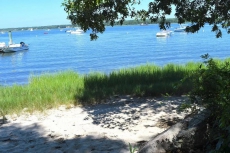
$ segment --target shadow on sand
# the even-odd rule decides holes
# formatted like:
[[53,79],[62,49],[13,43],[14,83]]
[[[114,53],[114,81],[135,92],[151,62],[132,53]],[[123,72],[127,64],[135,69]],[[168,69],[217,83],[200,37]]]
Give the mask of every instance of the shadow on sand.
[[36,124],[21,125],[20,123],[13,123],[15,124],[4,125],[0,126],[0,153],[6,152],[13,153],[29,153],[27,152],[36,153],[111,153],[128,152],[127,144],[121,141],[117,140],[111,140],[105,137],[99,137],[91,135],[88,135],[84,137],[77,135],[73,138],[69,139],[64,138],[63,136],[53,135],[52,134],[44,135],[43,131],[43,127]]
[[[79,118],[78,122],[73,128],[77,130],[81,128],[80,126],[84,126],[82,123],[86,121],[88,127],[99,127],[96,129],[91,129],[95,131],[91,133],[90,132],[78,135],[76,134],[71,136],[57,133],[60,129],[52,130],[48,124],[48,128],[41,126],[40,121],[32,122],[26,121],[10,122],[0,126],[0,152],[20,153],[24,152],[25,153],[29,152],[34,153],[45,153],[43,152],[52,153],[99,153],[129,153],[129,140],[133,140],[138,147],[159,133],[152,133],[156,127],[162,129],[166,129],[181,119],[181,118],[175,115],[181,115],[177,111],[178,107],[188,99],[181,97],[157,98],[142,98],[126,96],[117,97],[110,98],[105,104],[92,105],[79,108],[79,114],[83,113],[86,115],[82,119],[76,113],[74,117]],[[121,137],[110,138],[112,129],[118,129],[120,133],[114,133],[114,135],[119,134],[121,136],[128,133],[130,137],[126,139],[127,138],[120,139]],[[98,132],[103,133],[103,131],[96,131],[97,129],[106,130],[110,130],[110,134],[98,134]],[[139,132],[138,136],[146,135],[142,139],[137,139],[135,132]],[[64,111],[61,113],[65,114],[68,113]],[[53,121],[51,119],[48,123]],[[76,111],[74,108],[72,111]],[[63,121],[61,124],[65,124]]]
[[[152,114],[158,114],[163,113],[165,114],[165,118],[160,119],[159,122],[163,122],[167,125],[161,125],[168,127],[174,124],[180,120],[179,118],[170,118],[170,114],[176,113],[179,114],[184,114],[177,109],[183,103],[187,102],[188,98],[180,97],[157,98],[153,98],[147,97],[143,98],[137,97],[136,98],[128,96],[116,96],[108,101],[104,104],[93,105],[89,106],[82,107],[89,115],[86,119],[93,119],[93,124],[100,125],[100,126],[112,129],[117,127],[121,130],[127,130],[132,131],[132,127],[136,125],[140,122],[142,118],[147,118],[150,120],[155,118]],[[148,127],[154,126],[156,125],[150,125],[146,124],[145,126]],[[160,123],[157,126],[161,126]]]

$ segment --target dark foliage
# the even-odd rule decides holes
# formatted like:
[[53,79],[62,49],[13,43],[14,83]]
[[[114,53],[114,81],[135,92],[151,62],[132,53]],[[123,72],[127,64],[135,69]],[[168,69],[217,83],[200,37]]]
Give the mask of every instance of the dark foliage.
[[67,18],[71,20],[72,24],[80,26],[84,31],[88,30],[92,30],[91,36],[91,40],[95,40],[98,38],[97,33],[103,33],[105,30],[105,24],[113,26],[117,23],[121,25],[123,24],[125,20],[129,17],[142,20],[144,23],[148,18],[152,23],[158,21],[161,29],[165,29],[170,26],[170,22],[166,20],[166,16],[172,13],[173,6],[175,6],[175,14],[174,14],[177,19],[179,24],[186,23],[184,22],[188,21],[192,23],[186,29],[187,32],[195,33],[207,23],[213,26],[212,31],[217,33],[216,34],[217,39],[222,36],[222,32],[219,27],[224,28],[230,33],[230,27],[229,29],[230,21],[230,0],[156,0],[149,3],[148,10],[136,10],[134,6],[141,3],[141,0],[65,0],[63,3],[64,9],[68,14]]
[[213,152],[217,152],[224,153],[230,152],[230,62],[224,62],[221,64],[211,58],[207,55],[202,56],[205,60],[203,65],[201,65],[199,69],[195,72],[193,79],[194,88],[191,93],[191,98],[192,102],[196,103],[201,104],[207,108],[211,112],[210,123],[210,133],[208,145],[207,149]]

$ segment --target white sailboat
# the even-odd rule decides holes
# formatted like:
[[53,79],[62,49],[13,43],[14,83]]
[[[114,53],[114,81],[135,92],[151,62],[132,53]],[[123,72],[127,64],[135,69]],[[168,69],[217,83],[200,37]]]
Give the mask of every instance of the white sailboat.
[[21,42],[18,44],[13,43],[12,36],[12,34],[10,30],[9,32],[9,42],[8,46],[6,45],[0,49],[4,52],[15,52],[24,50],[28,50],[29,48],[30,47],[23,42]]

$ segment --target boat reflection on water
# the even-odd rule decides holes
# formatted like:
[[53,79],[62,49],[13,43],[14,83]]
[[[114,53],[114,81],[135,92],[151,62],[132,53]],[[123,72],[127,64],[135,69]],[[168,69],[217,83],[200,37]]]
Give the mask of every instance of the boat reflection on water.
[[[164,36],[166,37],[156,37],[156,41],[160,44],[162,45],[163,44],[167,44],[168,40],[172,37],[168,36]],[[160,47],[162,47],[161,45]]]
[[25,54],[29,51],[27,50],[23,51],[17,52],[0,52],[0,59],[2,57],[3,58],[8,57],[13,58],[17,58],[17,60],[21,60],[23,58],[24,54]]
[[0,52],[0,56],[4,57],[11,56],[15,54],[15,52],[10,52],[6,53],[4,52]]

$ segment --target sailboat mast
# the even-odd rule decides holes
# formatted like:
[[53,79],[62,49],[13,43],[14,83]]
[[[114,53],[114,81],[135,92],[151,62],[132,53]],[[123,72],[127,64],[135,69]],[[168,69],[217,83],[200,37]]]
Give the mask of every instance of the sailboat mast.
[[10,30],[8,34],[9,34],[9,44],[13,44],[12,38],[12,34]]

